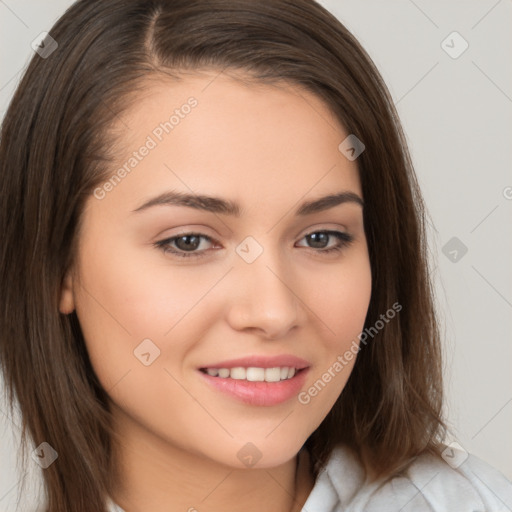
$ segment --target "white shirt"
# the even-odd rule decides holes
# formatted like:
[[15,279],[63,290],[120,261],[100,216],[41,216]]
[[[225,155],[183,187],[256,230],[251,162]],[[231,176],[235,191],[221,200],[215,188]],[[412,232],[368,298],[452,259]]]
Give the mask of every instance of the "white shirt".
[[[460,464],[460,453],[448,464],[443,458],[428,454],[423,454],[415,459],[404,472],[402,476],[398,476],[373,482],[367,482],[365,471],[357,458],[349,448],[341,446],[334,449],[325,467],[320,471],[314,486],[301,512],[512,512],[512,483],[501,473],[479,458],[471,454]],[[126,512],[110,500],[108,512]]]

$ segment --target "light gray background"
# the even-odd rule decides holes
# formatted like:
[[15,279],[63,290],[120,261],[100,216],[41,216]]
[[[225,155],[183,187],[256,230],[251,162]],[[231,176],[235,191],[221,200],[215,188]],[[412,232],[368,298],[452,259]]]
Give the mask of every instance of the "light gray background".
[[[512,272],[511,268],[512,242],[510,226],[512,202],[512,69],[510,65],[512,55],[512,1],[505,0],[321,0],[322,4],[330,10],[353,32],[375,61],[391,91],[403,123],[418,176],[432,219],[430,239],[438,302],[444,331],[447,413],[454,437],[466,450],[481,457],[512,479],[512,343]],[[31,41],[49,28],[72,2],[68,0],[0,0],[0,118],[4,113],[22,72],[32,54]],[[0,414],[0,510],[13,511],[19,479],[15,449],[17,430],[4,414]],[[470,46],[460,57],[453,59],[442,49],[441,42],[454,31],[458,31]],[[443,248],[455,236],[469,249],[464,256],[459,250],[455,263],[449,246],[443,254]],[[457,50],[459,42],[447,40]],[[0,402],[0,411],[6,411],[5,405]],[[34,464],[30,472],[38,475]],[[32,479],[34,491],[39,483]]]

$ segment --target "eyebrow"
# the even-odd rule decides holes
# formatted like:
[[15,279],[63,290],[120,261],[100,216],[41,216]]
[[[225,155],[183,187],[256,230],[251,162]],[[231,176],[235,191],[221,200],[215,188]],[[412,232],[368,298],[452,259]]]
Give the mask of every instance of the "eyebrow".
[[[238,203],[221,198],[204,195],[191,194],[175,191],[168,191],[149,200],[134,210],[132,212],[140,212],[155,206],[183,206],[214,213],[240,217],[242,209]],[[354,203],[364,207],[363,199],[358,195],[349,191],[343,191],[338,193],[328,195],[314,200],[303,202],[294,214],[298,216],[305,216],[324,211],[339,205],[347,203]]]

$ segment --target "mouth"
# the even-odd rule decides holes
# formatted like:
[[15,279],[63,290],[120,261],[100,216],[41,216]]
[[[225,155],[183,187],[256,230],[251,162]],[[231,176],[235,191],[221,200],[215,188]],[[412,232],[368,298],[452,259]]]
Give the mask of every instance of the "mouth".
[[297,396],[304,384],[310,365],[307,361],[293,356],[278,356],[274,357],[253,357],[221,362],[198,368],[199,372],[210,387],[224,395],[249,405],[266,406],[277,405],[290,400]]
[[200,368],[200,371],[212,377],[224,379],[230,378],[236,380],[242,380],[250,382],[278,382],[291,379],[298,373],[305,370],[304,368],[286,367],[274,367],[270,368],[254,367],[243,367],[224,368]]

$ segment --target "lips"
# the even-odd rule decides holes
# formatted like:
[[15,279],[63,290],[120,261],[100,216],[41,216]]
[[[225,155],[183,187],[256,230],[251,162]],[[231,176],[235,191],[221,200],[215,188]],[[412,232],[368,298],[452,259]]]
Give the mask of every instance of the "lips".
[[305,360],[292,355],[280,355],[271,357],[263,356],[255,356],[223,361],[218,361],[212,364],[199,368],[201,375],[211,387],[237,400],[251,405],[270,406],[282,403],[290,399],[298,393],[303,385],[310,364]]
[[285,367],[292,367],[297,369],[303,369],[310,366],[309,362],[301,358],[292,355],[284,354],[285,355],[269,356],[253,356],[223,361],[216,362],[203,367],[204,369],[213,368],[226,368],[230,369],[236,367],[243,367],[247,368],[252,367],[264,368]]

